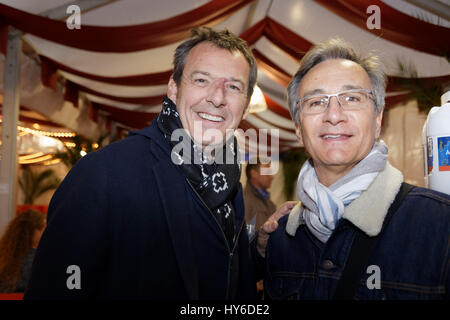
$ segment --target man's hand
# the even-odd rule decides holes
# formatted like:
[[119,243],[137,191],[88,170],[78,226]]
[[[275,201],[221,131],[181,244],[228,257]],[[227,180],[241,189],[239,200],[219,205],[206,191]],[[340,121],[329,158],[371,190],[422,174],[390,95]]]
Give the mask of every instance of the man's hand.
[[278,228],[278,220],[285,215],[289,213],[292,209],[298,202],[296,201],[288,201],[279,207],[275,213],[271,215],[261,228],[258,233],[257,244],[257,249],[259,254],[263,257],[265,257],[265,251],[270,234]]

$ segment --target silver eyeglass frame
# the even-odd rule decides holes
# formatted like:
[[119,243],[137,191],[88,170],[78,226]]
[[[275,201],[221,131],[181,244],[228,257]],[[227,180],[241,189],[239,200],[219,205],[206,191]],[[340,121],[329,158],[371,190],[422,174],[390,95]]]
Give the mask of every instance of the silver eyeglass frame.
[[[347,110],[342,107],[340,100],[338,96],[344,93],[359,92],[363,92],[367,94],[369,99],[373,100],[374,102],[374,98],[369,96],[373,96],[373,94],[372,90],[368,89],[349,89],[351,90],[346,90],[333,94],[319,94],[311,95],[300,98],[295,101],[297,109],[297,112],[299,112],[303,114],[320,114],[326,112],[326,111],[329,107],[331,99],[331,97],[336,97],[339,105],[343,110]],[[327,101],[328,101],[326,108],[322,111],[317,113],[306,113],[302,112],[301,104],[305,99],[309,99],[314,97],[327,97]],[[364,106],[359,109],[362,109],[368,106]],[[357,109],[351,109],[354,110],[359,110]]]

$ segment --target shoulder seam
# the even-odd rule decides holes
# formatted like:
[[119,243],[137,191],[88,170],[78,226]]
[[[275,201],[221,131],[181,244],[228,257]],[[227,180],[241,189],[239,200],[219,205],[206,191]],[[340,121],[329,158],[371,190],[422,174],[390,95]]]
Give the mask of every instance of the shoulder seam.
[[450,199],[443,197],[439,194],[438,194],[431,190],[425,189],[420,190],[420,189],[416,187],[411,190],[411,192],[406,196],[408,197],[417,196],[421,196],[425,197],[442,202],[443,203],[450,206]]

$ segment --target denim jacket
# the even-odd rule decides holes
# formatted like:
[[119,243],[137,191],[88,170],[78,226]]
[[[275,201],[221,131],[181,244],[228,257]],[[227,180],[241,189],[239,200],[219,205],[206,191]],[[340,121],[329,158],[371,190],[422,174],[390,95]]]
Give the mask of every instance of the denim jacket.
[[387,164],[385,170],[380,173],[368,189],[347,207],[343,217],[326,243],[320,242],[309,230],[301,218],[301,210],[293,210],[289,215],[280,219],[278,228],[270,237],[266,250],[264,285],[267,299],[300,299],[315,300],[332,299],[350,252],[351,246],[357,232],[364,232],[370,236],[379,235],[379,239],[362,274],[354,299],[372,300],[397,299],[405,300],[420,299],[449,299],[450,281],[449,269],[450,259],[450,196],[432,190],[416,187],[409,192],[387,226],[382,228],[384,218],[403,181],[403,177],[398,170]]

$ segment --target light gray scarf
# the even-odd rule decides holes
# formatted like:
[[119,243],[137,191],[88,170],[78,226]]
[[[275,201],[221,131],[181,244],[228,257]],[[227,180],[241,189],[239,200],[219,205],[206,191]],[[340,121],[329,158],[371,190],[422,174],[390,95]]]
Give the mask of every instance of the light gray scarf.
[[305,162],[300,171],[297,186],[297,195],[303,206],[303,218],[310,231],[322,242],[326,242],[334,230],[337,223],[344,213],[345,207],[350,204],[353,200],[359,197],[362,192],[368,188],[380,171],[384,170],[387,160],[387,155],[388,149],[385,142],[381,141],[374,144],[372,149],[365,158],[355,165],[349,173],[328,187],[325,186],[319,182],[314,168],[309,160]]

